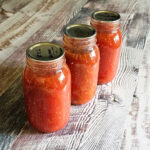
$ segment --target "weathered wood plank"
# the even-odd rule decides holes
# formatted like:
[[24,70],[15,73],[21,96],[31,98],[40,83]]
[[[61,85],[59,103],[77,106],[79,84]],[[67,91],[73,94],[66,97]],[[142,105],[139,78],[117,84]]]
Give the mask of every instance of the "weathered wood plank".
[[[103,118],[102,116],[104,115],[103,112],[106,109],[107,103],[106,101],[101,102],[101,104],[99,105],[95,105],[97,100],[95,97],[92,102],[82,106],[79,108],[75,106],[72,107],[71,112],[72,116],[71,114],[70,120],[67,126],[62,130],[55,133],[47,134],[42,134],[35,131],[28,125],[22,130],[22,132],[15,142],[12,147],[12,149],[28,149],[29,147],[32,149],[41,149],[39,148],[48,149],[77,149],[79,145],[80,141],[84,135],[84,133],[86,130],[88,123],[92,121],[91,118],[92,117],[88,114],[92,114],[94,108],[94,111],[96,108],[97,116],[98,118],[99,115],[99,118]],[[102,110],[101,112],[97,110]],[[33,146],[33,143],[37,143],[35,144]],[[96,116],[92,115],[94,117],[96,117]],[[31,133],[35,133],[31,135]]]
[[[126,124],[126,120],[130,104],[133,111],[132,116],[134,119],[138,106],[138,102],[137,95],[133,100],[133,95],[138,82],[138,74],[143,55],[149,57],[150,54],[144,50],[149,30],[149,12],[147,9],[149,2],[147,1],[133,0],[129,1],[123,0],[122,1],[116,0],[104,1],[106,0],[90,0],[84,7],[69,23],[89,23],[89,17],[92,11],[99,9],[103,9],[112,10],[120,12],[122,18],[123,46],[117,75],[113,82],[102,86],[98,86],[95,98],[88,104],[80,106],[72,106],[70,121],[64,129],[55,133],[47,134],[42,134],[32,129],[30,125],[26,124],[16,139],[16,137],[24,123],[26,121],[23,116],[24,114],[23,104],[18,110],[21,114],[17,116],[16,115],[11,117],[10,113],[7,116],[6,122],[10,122],[9,118],[13,118],[16,117],[21,123],[18,128],[19,129],[8,126],[10,133],[1,140],[5,149],[10,147],[10,149],[16,150],[25,149],[23,150],[32,149],[45,149],[72,150],[76,149],[109,150],[119,150],[124,130]],[[6,72],[6,76],[9,80],[8,88],[15,80],[14,85],[1,97],[2,101],[2,105],[10,99],[5,94],[11,96],[11,88],[16,87],[14,88],[20,87],[20,73],[24,64],[24,52],[26,47],[33,42],[40,40],[45,40],[49,39],[49,35],[53,34],[53,30],[62,28],[63,25],[58,26],[61,22],[66,23],[67,18],[60,18],[68,14],[66,12],[59,11],[64,14],[57,13],[55,14],[59,20],[58,22],[53,20],[50,22],[56,22],[53,24],[46,24],[22,45],[19,49],[15,50],[11,56],[2,64],[7,67],[13,62],[15,65],[14,70],[8,71],[4,68],[3,72]],[[148,101],[145,101],[140,112],[140,117],[139,121],[143,120],[144,127],[139,129],[139,133],[143,133],[142,138],[147,139],[147,140],[140,143],[140,145],[150,142],[145,136],[149,135],[149,112],[147,107]],[[127,150],[134,147],[134,140],[132,141],[133,136],[129,138],[131,129],[125,131],[127,132],[121,148]],[[15,101],[19,103],[23,99],[21,90],[15,91],[17,95],[21,95]],[[14,106],[10,104],[9,112],[13,112],[14,110]],[[55,41],[61,40],[61,33],[55,39]],[[134,33],[129,29],[135,27]],[[6,129],[2,123],[2,128],[4,128],[4,134]],[[0,110],[2,117],[3,115],[3,110]],[[17,55],[21,58],[14,59]],[[144,84],[145,89],[148,89],[146,84]],[[11,122],[15,124],[16,120],[15,119]],[[70,4],[68,7],[67,11],[72,5]],[[142,116],[143,110],[145,115],[144,117]],[[51,36],[51,40],[56,34]],[[36,35],[41,35],[39,39]],[[140,98],[144,101],[145,97]],[[146,72],[143,76],[148,75]],[[142,124],[138,122],[139,126]],[[18,67],[18,63],[21,65]],[[9,75],[12,74],[9,79]],[[3,77],[4,74],[0,76]],[[147,97],[149,97],[149,93]]]
[[[65,24],[81,9],[82,5],[84,5],[87,0],[85,0],[79,1],[75,0],[70,3],[70,0],[59,1],[57,0],[56,1],[52,1],[48,2],[37,12],[36,12],[39,8],[37,7],[41,7],[41,5],[40,1],[34,3],[29,7],[25,7],[23,11],[27,10],[32,8],[31,14],[33,15],[29,15],[26,13],[19,12],[0,25],[1,31],[0,29],[0,34],[3,38],[0,39],[1,42],[1,46],[6,49],[3,49],[0,53],[0,84],[1,82],[0,90],[0,95],[2,95],[9,87],[20,75],[24,65],[25,61],[25,51],[29,45],[30,45],[37,42],[48,41],[52,40],[63,26]],[[12,22],[14,17],[17,17],[20,21],[19,23],[17,19],[14,23],[9,26],[7,25],[11,20]],[[33,13],[37,13],[34,16]],[[33,4],[37,4],[37,6],[35,5]],[[2,44],[3,42],[4,44],[3,46]],[[9,32],[9,34],[6,33]]]
[[142,64],[139,69],[138,82],[138,84],[135,92],[133,96],[133,99],[131,105],[129,109],[130,110],[128,115],[126,128],[125,132],[124,137],[121,148],[123,150],[134,149],[145,150],[149,150],[150,144],[150,59],[149,61],[150,51],[149,52],[150,46],[149,44],[150,40],[150,33],[149,35],[146,44],[144,56],[142,62]]
[[3,1],[0,1],[0,23],[5,22],[3,21],[10,17],[22,8],[26,6],[30,1],[31,3],[31,0],[24,0],[26,1],[22,0],[7,0]]
[[[17,103],[23,102],[22,99],[23,99],[22,94],[20,80],[20,75],[22,71],[24,65],[25,59],[25,49],[32,43],[41,41],[43,37],[44,42],[46,40],[48,41],[56,35],[56,34],[63,25],[67,23],[67,21],[75,15],[84,4],[85,4],[86,0],[85,0],[78,2],[73,0],[71,4],[69,1],[62,2],[58,4],[57,3],[51,8],[51,6],[55,2],[47,4],[41,11],[43,12],[45,8],[52,14],[48,15],[50,14],[45,14],[47,18],[52,15],[51,20],[46,25],[45,23],[43,28],[42,28],[33,36],[26,42],[18,50],[16,46],[17,52],[18,53],[14,53],[7,59],[9,60],[4,63],[2,63],[0,73],[0,78],[1,82],[0,87],[3,90],[7,90],[3,88],[3,84],[2,84],[5,79],[7,80],[6,87],[7,88],[11,85],[12,85],[6,94],[4,94],[1,98],[1,105],[3,105],[10,110],[8,112],[8,115],[5,116],[5,112],[6,110],[2,108],[0,111],[2,115],[0,115],[2,120],[0,120],[1,125],[0,132],[5,134],[0,135],[0,148],[3,149],[8,149],[11,143],[16,137],[19,132],[21,127],[24,125],[24,121],[25,121],[23,116],[21,116],[25,114],[24,112],[23,105],[22,103],[20,108],[17,104],[16,107],[18,108],[17,112],[21,112],[19,113],[23,114],[18,117],[16,116],[14,111],[15,111],[14,105],[11,105],[11,104],[14,99],[15,102],[14,94],[18,95],[22,95],[16,99]],[[12,120],[12,123],[13,127],[8,124],[6,126],[6,122],[11,122]],[[10,100],[10,106],[11,107],[6,107],[5,103],[9,103]],[[11,92],[11,88],[16,88],[15,91]],[[19,77],[13,85],[12,84],[14,80]],[[16,125],[16,124],[16,119],[17,117],[18,125]],[[64,5],[68,5],[68,9],[64,9],[67,7]],[[52,12],[49,11],[49,6],[51,9]],[[9,112],[14,112],[14,114],[13,115]],[[40,36],[41,34],[41,39],[37,36]],[[4,118],[6,121],[2,122]],[[71,14],[67,16],[68,12],[69,13]],[[58,10],[57,8],[58,6],[60,7]],[[57,17],[58,21],[55,21]],[[55,14],[57,16],[52,16]],[[37,6],[34,7],[37,9]],[[44,15],[44,14],[41,13],[41,15]],[[12,48],[14,47],[11,44]],[[10,97],[6,96],[5,95],[10,95],[8,96]],[[13,73],[15,70],[15,74]],[[19,90],[17,90],[18,88],[19,86]],[[18,87],[14,86],[17,85]],[[56,11],[53,10],[56,9]],[[20,20],[22,20],[21,17]],[[54,13],[57,12],[56,14]],[[7,25],[6,28],[8,27]],[[48,28],[51,27],[50,29]],[[15,127],[15,132],[14,130]]]
[[[135,17],[139,10],[138,7],[142,4],[138,2],[140,1],[133,0],[129,3],[125,3],[125,1],[112,0],[107,2],[103,1],[89,1],[82,10],[70,23],[89,23],[89,16],[91,12],[95,9],[105,9],[119,11],[123,18],[122,22],[123,36],[124,38],[122,52],[119,66],[118,73],[115,79],[112,84],[104,85],[98,87],[95,99],[86,105],[80,107],[72,107],[72,109],[70,121],[66,127],[62,130],[55,133],[49,134],[43,134],[39,133],[31,128],[28,124],[23,128],[21,133],[13,144],[11,148],[14,149],[32,149],[98,149],[110,149],[115,150],[120,149],[120,145],[123,134],[123,130],[125,125],[126,116],[128,112],[128,107],[131,103],[133,94],[135,90],[137,83],[137,78],[139,66],[142,60],[142,56],[144,52],[145,45],[145,41],[144,39],[141,46],[140,40],[136,40],[133,43],[127,42],[128,37],[132,34],[136,35],[136,33],[142,33],[143,38],[147,39],[147,32],[149,31],[149,27],[143,28],[148,22],[146,20],[143,26],[136,24],[136,31],[138,32],[130,33],[129,28],[133,26],[132,19],[138,21]],[[61,35],[57,36],[56,41],[61,39]],[[138,31],[146,29],[146,32]],[[110,100],[116,100],[113,102]]]
[[10,146],[11,142],[12,143],[19,133],[24,124],[26,120],[24,106],[22,93],[21,82],[20,77],[9,89],[1,98],[0,96],[0,149],[3,150],[8,150]]
[[[114,133],[113,131],[115,131],[117,122],[114,123],[114,118],[120,122],[124,121],[123,120],[122,116],[123,112],[123,108],[119,106],[119,104],[118,103],[108,104],[107,100],[98,99],[98,98],[100,87],[97,90],[96,97],[89,103],[80,107],[72,106],[70,120],[67,126],[62,130],[55,133],[47,134],[43,134],[39,133],[31,128],[28,124],[26,125],[11,148],[12,149],[28,149],[30,146],[30,149],[62,149],[72,150],[79,149],[99,149],[98,146],[99,148],[98,142],[101,146],[101,148],[106,148],[106,146],[105,139],[106,139],[111,142],[107,142],[107,148],[115,148],[119,149],[119,143],[118,145],[120,135],[122,128],[118,128],[118,132]],[[110,128],[111,126],[113,130],[110,132],[105,133],[108,128]],[[120,115],[118,115],[118,107],[120,111]],[[103,119],[104,117],[108,119],[104,120]],[[105,110],[109,108],[108,112]],[[111,114],[112,118],[109,118]],[[114,140],[112,143],[112,139]],[[105,124],[105,126],[102,125]],[[113,110],[113,115],[112,113]]]
[[25,6],[31,2],[31,0],[4,0],[1,7],[8,12],[13,13],[13,14],[17,12],[21,9],[25,7]]

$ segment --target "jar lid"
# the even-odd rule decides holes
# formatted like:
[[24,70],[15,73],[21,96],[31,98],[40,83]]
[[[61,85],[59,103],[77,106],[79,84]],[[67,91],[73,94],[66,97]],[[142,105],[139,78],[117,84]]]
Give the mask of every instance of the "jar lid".
[[96,31],[92,26],[84,24],[72,24],[74,25],[70,25],[65,28],[64,33],[68,36],[73,38],[77,38],[81,39],[90,38],[96,35]]
[[32,59],[36,60],[37,61],[43,61],[45,62],[50,61],[57,60],[63,57],[65,53],[64,49],[60,46],[56,44],[50,43],[46,42],[48,43],[37,43],[29,47],[26,52],[26,55]]
[[97,11],[93,12],[91,16],[92,16],[92,18],[98,21],[105,22],[114,22],[120,20],[121,17],[120,17],[119,13],[112,11],[102,10],[104,11]]

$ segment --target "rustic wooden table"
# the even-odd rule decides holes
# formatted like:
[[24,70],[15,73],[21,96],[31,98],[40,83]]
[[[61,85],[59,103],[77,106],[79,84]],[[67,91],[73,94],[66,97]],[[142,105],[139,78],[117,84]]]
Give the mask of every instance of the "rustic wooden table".
[[[107,150],[150,150],[150,58],[150,35],[149,31],[150,27],[150,0],[61,0],[4,0],[1,7],[0,22],[0,150],[56,150]],[[80,106],[71,106],[71,116],[68,125],[62,130],[55,133],[45,134],[40,133],[35,130],[28,124],[25,113],[21,84],[21,75],[25,62],[25,52],[27,47],[35,42],[48,41],[60,42],[62,37],[62,29],[64,25],[75,23],[89,23],[90,14],[95,10],[110,10],[117,11],[121,14],[122,20],[122,25],[123,41],[120,62],[117,74],[113,82],[108,84],[97,87],[97,91],[95,97],[90,103]]]

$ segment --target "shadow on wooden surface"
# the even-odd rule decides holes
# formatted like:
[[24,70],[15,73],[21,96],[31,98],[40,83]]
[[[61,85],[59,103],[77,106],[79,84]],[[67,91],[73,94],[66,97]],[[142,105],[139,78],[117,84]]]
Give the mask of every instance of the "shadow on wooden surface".
[[9,144],[7,143],[11,143],[14,139],[14,137],[17,137],[20,131],[24,125],[25,121],[26,121],[24,105],[24,101],[22,93],[21,79],[19,78],[16,85],[16,81],[9,89],[9,90],[0,97],[0,145],[1,149],[7,149],[9,148]]

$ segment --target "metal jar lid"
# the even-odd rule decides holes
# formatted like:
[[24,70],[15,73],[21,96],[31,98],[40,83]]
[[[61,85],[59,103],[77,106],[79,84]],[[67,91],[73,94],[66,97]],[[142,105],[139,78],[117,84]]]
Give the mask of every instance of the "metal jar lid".
[[92,26],[83,24],[72,24],[74,25],[70,25],[65,28],[64,33],[68,36],[72,38],[82,39],[94,37],[96,35],[96,31]]
[[56,44],[50,43],[46,42],[48,43],[38,43],[31,46],[27,49],[26,53],[27,57],[28,57],[36,61],[40,61],[45,62],[53,61],[61,59],[64,55],[65,53],[64,49],[60,46]]
[[101,11],[97,11],[93,12],[91,16],[94,20],[104,22],[114,22],[119,21],[121,17],[120,17],[119,13],[112,11],[103,10]]

